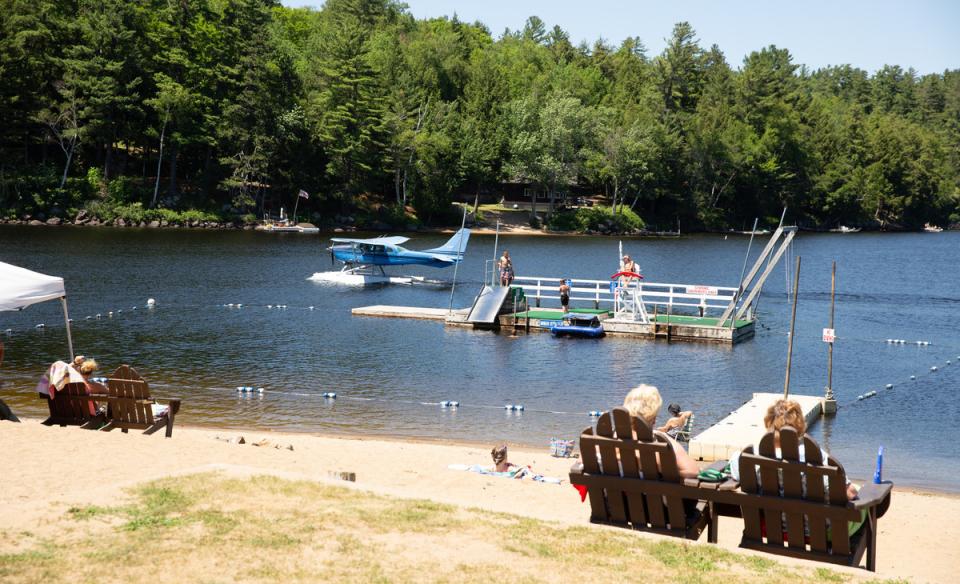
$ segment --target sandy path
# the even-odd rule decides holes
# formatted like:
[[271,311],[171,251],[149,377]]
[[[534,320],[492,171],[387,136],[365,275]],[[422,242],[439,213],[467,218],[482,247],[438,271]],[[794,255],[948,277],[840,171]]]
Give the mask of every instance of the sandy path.
[[[130,486],[163,476],[213,470],[245,474],[265,473],[327,481],[332,472],[356,472],[356,487],[403,497],[427,498],[440,502],[518,514],[576,525],[588,525],[589,509],[565,480],[571,461],[553,458],[545,453],[511,448],[511,461],[532,465],[536,472],[565,479],[562,486],[508,480],[448,469],[449,463],[489,464],[487,447],[259,432],[220,431],[177,427],[172,437],[86,431],[75,428],[44,427],[33,419],[20,424],[0,422],[0,439],[6,463],[0,474],[0,508],[2,512],[0,553],[17,549],[15,534],[26,530],[39,536],[56,529],[58,520],[70,506],[85,504],[116,504]],[[879,522],[879,577],[904,577],[913,581],[954,582],[960,563],[960,497],[897,489],[889,513]],[[721,520],[720,545],[735,550],[740,528],[736,520]],[[291,450],[250,445],[261,438],[295,448]],[[215,436],[242,436],[249,443],[242,445],[215,440]]]

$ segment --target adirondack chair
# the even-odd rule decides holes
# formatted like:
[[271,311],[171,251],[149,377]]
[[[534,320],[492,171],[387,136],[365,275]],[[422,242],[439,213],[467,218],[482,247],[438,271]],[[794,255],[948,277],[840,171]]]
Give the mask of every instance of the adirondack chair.
[[653,431],[644,419],[633,417],[623,406],[599,416],[596,429],[586,428],[580,436],[581,462],[570,470],[570,483],[586,486],[591,506],[591,522],[609,524],[697,540],[706,528],[709,542],[717,542],[717,520],[710,504],[698,500],[702,489],[717,490],[718,484],[701,483],[695,479],[681,480],[674,452],[665,434]]
[[165,437],[171,437],[176,413],[180,410],[180,399],[169,399],[166,411],[159,415],[154,416],[154,406],[158,404],[150,395],[148,385],[133,368],[122,364],[107,381],[108,395],[107,425],[102,430],[109,431],[119,427],[126,434],[129,429],[144,430],[143,434],[152,434],[162,427],[166,428]]
[[676,432],[675,439],[680,442],[689,442],[692,434],[695,415],[691,413],[691,415],[687,419],[684,425]]
[[[831,457],[823,461],[822,450],[810,436],[800,436],[791,428],[782,428],[780,432],[781,453],[777,455],[772,432],[766,434],[757,446],[757,453],[752,445],[744,450],[739,461],[741,491],[747,495],[739,498],[744,525],[741,547],[789,556],[857,566],[865,553],[867,570],[875,571],[877,520],[889,507],[892,484],[867,484],[862,487],[857,499],[848,502],[846,492],[846,476],[843,466]],[[848,522],[860,522],[864,510],[867,515],[861,527],[852,535],[848,532]],[[799,462],[801,445],[805,462]]]
[[41,394],[42,398],[46,400],[49,408],[49,417],[41,423],[45,425],[58,425],[62,427],[70,425],[74,425],[89,429],[95,429],[103,425],[105,421],[104,413],[100,412],[95,396],[89,395],[83,382],[66,383],[62,389],[55,392],[52,399],[48,396]]

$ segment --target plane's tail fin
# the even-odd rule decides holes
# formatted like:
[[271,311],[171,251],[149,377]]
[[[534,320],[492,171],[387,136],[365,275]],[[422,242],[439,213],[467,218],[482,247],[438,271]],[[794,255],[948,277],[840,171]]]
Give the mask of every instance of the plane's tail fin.
[[425,251],[432,253],[450,256],[457,258],[462,256],[467,246],[471,232],[470,229],[465,228],[458,230],[443,246]]

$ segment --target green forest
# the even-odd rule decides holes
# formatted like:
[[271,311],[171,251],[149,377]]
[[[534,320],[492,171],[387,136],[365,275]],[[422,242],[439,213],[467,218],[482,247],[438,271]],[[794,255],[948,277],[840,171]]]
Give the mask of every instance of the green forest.
[[577,227],[585,217],[556,210],[571,193],[590,195],[604,204],[590,210],[626,226],[683,224],[688,231],[774,224],[784,206],[801,227],[830,228],[841,224],[875,229],[917,229],[926,224],[960,224],[960,69],[924,75],[892,63],[871,74],[848,64],[813,70],[794,62],[788,48],[759,47],[738,63],[730,63],[719,46],[703,47],[690,23],[676,23],[661,54],[649,54],[642,39],[573,44],[566,32],[532,15],[515,30],[495,31],[454,18],[416,19],[402,3],[385,0],[328,0],[322,9],[292,9],[271,0],[0,0],[0,219],[97,217],[103,220],[186,222],[207,220],[246,223],[294,203],[301,188],[300,216],[325,225],[342,215],[396,225],[459,223],[455,202],[495,198],[506,186],[525,185],[521,192],[547,195],[530,223]]

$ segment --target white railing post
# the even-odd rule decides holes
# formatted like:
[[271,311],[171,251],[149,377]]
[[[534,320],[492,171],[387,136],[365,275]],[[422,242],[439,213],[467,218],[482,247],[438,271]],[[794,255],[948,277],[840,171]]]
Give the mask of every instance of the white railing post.
[[538,309],[541,305],[541,281],[539,278],[537,281],[536,306]]

